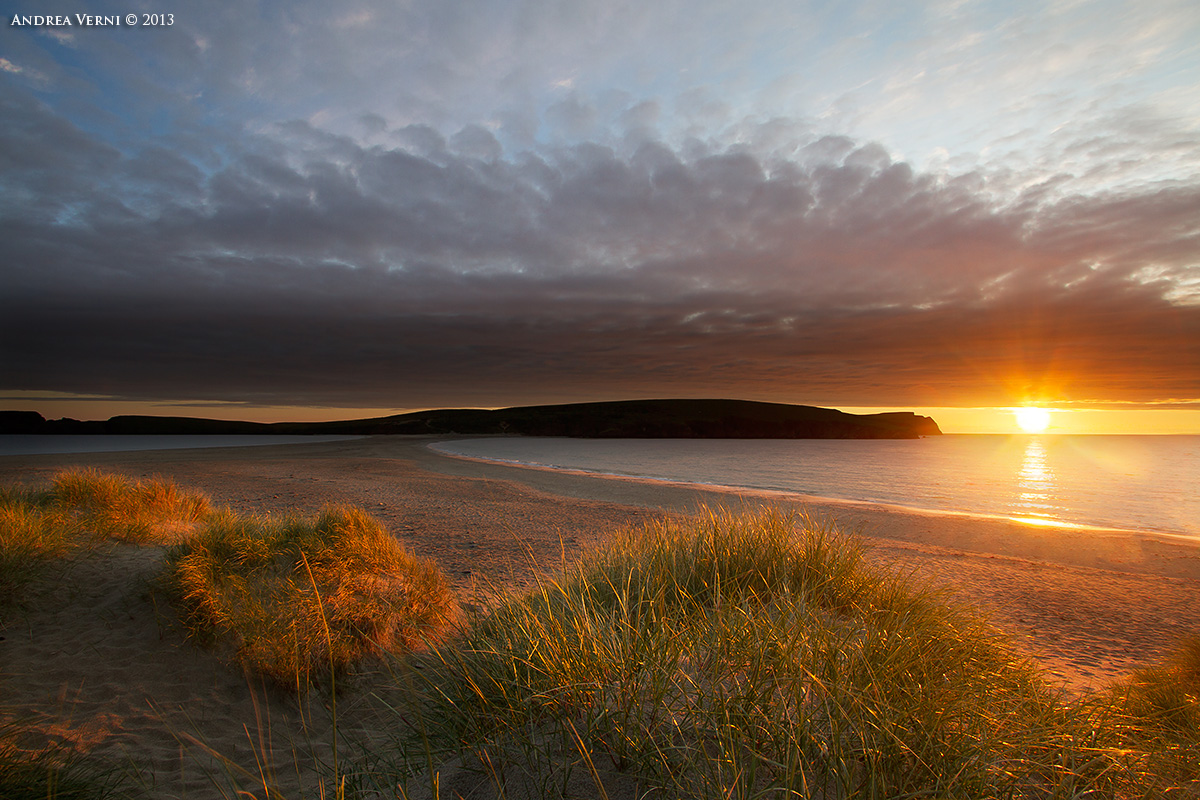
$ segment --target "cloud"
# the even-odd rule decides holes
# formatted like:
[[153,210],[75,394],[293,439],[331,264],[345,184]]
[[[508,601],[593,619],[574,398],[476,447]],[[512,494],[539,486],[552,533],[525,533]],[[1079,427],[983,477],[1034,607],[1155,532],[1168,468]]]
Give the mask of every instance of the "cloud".
[[499,159],[503,152],[501,145],[493,134],[484,127],[477,125],[470,125],[463,128],[450,139],[450,144],[457,154],[464,157],[491,161]]
[[626,152],[594,144],[563,146],[507,160],[484,127],[466,128],[446,142],[426,127],[401,130],[402,147],[364,146],[296,122],[240,145],[215,172],[159,147],[124,156],[92,141],[47,109],[10,99],[20,113],[4,126],[4,152],[14,152],[35,140],[70,143],[70,169],[30,168],[5,172],[6,196],[39,198],[3,220],[3,338],[20,343],[8,357],[8,388],[271,403],[413,406],[654,395],[715,394],[856,404],[1010,403],[1021,393],[1145,402],[1200,396],[1200,309],[1193,277],[1200,188],[1166,185],[1142,192],[1059,198],[1033,190],[1014,200],[997,201],[984,174],[927,175],[891,158],[883,146],[844,137],[815,139],[784,161],[735,148],[678,150],[658,140]]
[[725,3],[387,3],[359,0],[331,15],[320,3],[217,4],[165,31],[138,31],[138,48],[114,33],[77,29],[69,47],[35,32],[0,29],[0,301],[7,387],[127,396],[375,407],[533,402],[627,396],[722,395],[854,405],[1013,403],[1029,396],[1134,403],[1200,398],[1199,155],[1195,121],[1194,4],[1170,3],[1159,9],[1068,4],[1015,13],[978,5],[897,4],[883,20],[854,7],[825,10],[803,3],[760,2],[733,14]]

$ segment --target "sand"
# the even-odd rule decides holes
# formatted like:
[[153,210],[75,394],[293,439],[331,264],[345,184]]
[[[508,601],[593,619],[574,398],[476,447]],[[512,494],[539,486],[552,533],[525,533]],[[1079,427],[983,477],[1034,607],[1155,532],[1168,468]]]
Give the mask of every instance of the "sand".
[[[692,513],[703,506],[793,505],[857,531],[871,544],[871,558],[882,565],[932,579],[957,600],[978,606],[1071,692],[1100,687],[1166,655],[1182,637],[1200,628],[1200,543],[1141,534],[1038,528],[1003,520],[919,513],[893,508],[769,494],[741,494],[688,485],[615,479],[451,458],[428,451],[423,437],[375,437],[353,441],[206,450],[0,457],[0,482],[39,485],[67,466],[92,466],[137,477],[159,475],[207,492],[214,502],[241,511],[315,511],[328,502],[365,506],[415,553],[437,559],[467,603],[485,604],[498,587],[520,588],[602,542],[607,532],[657,515]],[[295,765],[331,760],[329,710],[315,693],[302,701],[248,678],[221,656],[186,641],[169,609],[156,602],[149,586],[162,558],[161,548],[114,545],[65,563],[52,591],[43,591],[18,621],[0,633],[0,717],[26,719],[42,737],[139,770],[149,797],[234,797],[222,775],[242,769],[254,774],[264,754],[284,787],[303,785],[314,794],[312,772],[296,773]],[[368,674],[338,704],[338,730],[349,739],[368,742],[381,734],[379,717],[367,701],[372,676]]]

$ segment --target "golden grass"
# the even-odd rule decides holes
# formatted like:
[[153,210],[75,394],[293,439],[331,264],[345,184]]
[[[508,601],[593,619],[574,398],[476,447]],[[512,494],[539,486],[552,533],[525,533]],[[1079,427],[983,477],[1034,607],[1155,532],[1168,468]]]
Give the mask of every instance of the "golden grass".
[[204,494],[183,489],[173,482],[155,477],[147,480],[136,480],[91,469],[74,469],[55,475],[50,493],[56,504],[77,514],[81,525],[102,537],[137,544],[166,544],[176,542],[194,532],[210,511],[210,501]]
[[1114,750],[1126,753],[1127,769],[1138,771],[1147,787],[1147,796],[1200,798],[1200,635],[1193,635],[1183,641],[1173,656],[1160,665],[1139,671],[1132,676],[1085,702],[1084,708],[1090,711],[1089,721],[1093,729],[1101,731]]
[[0,489],[0,629],[7,625],[7,616],[22,600],[30,587],[42,576],[50,564],[66,555],[79,545],[82,535],[75,518],[59,507],[48,502],[44,496],[12,488]]
[[282,684],[303,687],[320,675],[339,671],[368,656],[410,651],[447,634],[458,621],[459,611],[445,575],[432,561],[413,557],[366,512],[353,507],[327,507],[316,519],[238,516],[228,513],[215,515],[199,535],[169,552],[166,584],[191,630],[202,637],[232,640],[238,661]]
[[[243,516],[209,509],[207,499],[169,484],[76,471],[59,476],[50,491],[0,490],[0,586],[100,535],[128,541],[162,541],[190,528],[201,530],[169,551],[165,583],[194,634],[231,643],[240,662],[284,685],[300,688],[372,656],[397,655],[396,748],[363,754],[364,768],[334,769],[338,796],[349,785],[369,796],[439,796],[441,777],[476,770],[479,781],[453,780],[481,796],[534,797],[575,795],[678,798],[1200,798],[1200,637],[1186,641],[1174,659],[1082,700],[1063,696],[981,616],[953,606],[929,587],[868,566],[859,540],[808,517],[771,511],[741,516],[714,510],[694,520],[656,522],[614,535],[608,545],[526,595],[513,596],[465,627],[445,577],[432,563],[411,555],[360,509],[331,506],[315,518]],[[55,760],[0,751],[0,787],[10,794],[72,776]]]
[[654,523],[616,537],[610,545],[528,595],[512,598],[405,677],[415,683],[401,714],[412,737],[398,745],[395,776],[416,775],[412,796],[434,796],[441,764],[475,765],[478,796],[560,796],[578,789],[578,775],[594,776],[589,792],[665,798],[971,798],[1196,797],[1196,727],[1195,667],[1200,655],[1140,678],[1124,691],[1078,703],[1050,688],[1039,671],[979,615],[951,605],[929,587],[872,569],[862,558],[860,542],[812,519],[773,511],[739,516],[716,510],[694,521]]
[[209,499],[202,494],[182,489],[175,484],[158,478],[142,481],[92,470],[76,469],[58,473],[48,489],[37,490],[16,486],[0,487],[0,625],[7,624],[9,616],[53,564],[74,551],[89,547],[98,541],[111,540],[143,544],[176,542],[194,532],[209,512]]

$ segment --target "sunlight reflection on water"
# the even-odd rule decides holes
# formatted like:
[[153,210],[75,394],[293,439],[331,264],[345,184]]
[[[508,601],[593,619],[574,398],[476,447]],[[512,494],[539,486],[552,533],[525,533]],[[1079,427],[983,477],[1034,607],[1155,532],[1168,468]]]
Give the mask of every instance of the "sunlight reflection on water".
[[1081,525],[1200,535],[1200,436],[1035,435],[949,435],[918,440],[600,440],[512,437],[437,443],[434,449],[471,456],[604,473],[757,489],[780,490],[822,497],[893,504],[920,509],[1000,516],[1046,527]]
[[1040,438],[1031,438],[1026,445],[1021,468],[1017,476],[1018,486],[1020,492],[1018,502],[1014,503],[1016,512],[1032,514],[1038,520],[1054,519],[1052,512],[1057,506],[1053,499],[1057,495],[1054,474],[1048,463],[1046,447]]

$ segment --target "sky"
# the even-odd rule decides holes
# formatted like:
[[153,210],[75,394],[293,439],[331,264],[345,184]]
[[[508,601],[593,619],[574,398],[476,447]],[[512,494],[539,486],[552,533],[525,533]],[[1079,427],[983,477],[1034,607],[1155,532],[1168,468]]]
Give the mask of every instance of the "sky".
[[[435,407],[478,407],[659,397],[725,397],[859,409],[933,410],[947,430],[982,430],[1013,407],[1036,404],[1058,409],[1057,420],[1105,420],[1099,429],[1200,432],[1200,5],[1191,0],[986,2],[598,1],[315,0],[160,3],[10,2],[0,32],[0,406],[91,419],[125,412],[261,419],[340,419]],[[85,13],[122,24],[86,25]]]

